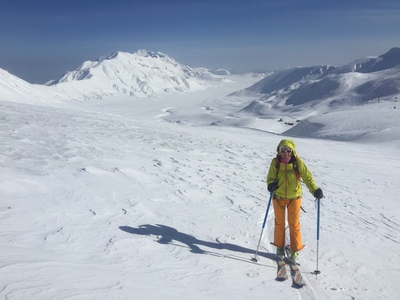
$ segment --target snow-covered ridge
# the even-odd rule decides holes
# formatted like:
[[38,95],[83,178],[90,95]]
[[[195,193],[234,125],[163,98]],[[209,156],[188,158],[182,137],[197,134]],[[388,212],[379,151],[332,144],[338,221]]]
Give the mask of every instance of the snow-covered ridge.
[[[305,104],[309,102],[316,102],[329,101],[331,105],[335,106],[345,104],[356,105],[361,104],[367,101],[382,98],[395,98],[400,92],[400,48],[392,48],[390,51],[378,57],[373,57],[363,58],[346,65],[339,67],[325,65],[308,67],[296,67],[282,70],[278,70],[267,76],[252,86],[240,91],[233,93],[234,96],[248,95],[259,95],[258,104],[262,103],[265,105],[258,105],[258,113],[264,115],[269,110],[271,106],[286,105],[296,106]],[[253,112],[254,102],[250,107]]]
[[[230,117],[229,112],[249,100],[225,96],[256,81],[241,76],[235,84],[222,84],[215,88],[195,93],[183,93],[133,101],[127,97],[121,101],[72,103],[65,101],[62,107],[0,101],[1,146],[0,157],[0,216],[2,231],[0,238],[0,299],[7,299],[181,299],[198,300],[221,299],[396,299],[400,292],[397,267],[400,224],[398,175],[400,171],[399,109],[390,108],[394,103],[375,103],[320,116],[328,125],[317,131],[318,140],[313,138],[313,125],[300,131],[309,138],[295,138],[298,152],[312,172],[316,182],[323,190],[326,198],[321,200],[321,239],[317,249],[315,200],[303,185],[303,207],[308,212],[301,215],[303,241],[308,246],[300,253],[301,269],[307,284],[301,289],[293,289],[291,280],[276,282],[276,248],[272,246],[274,223],[272,208],[266,221],[256,264],[251,261],[257,249],[269,195],[264,182],[269,163],[276,155],[276,146],[283,137],[277,134],[285,127],[281,122],[252,117],[250,121],[265,123],[257,130],[237,127],[251,127],[242,119]],[[374,135],[364,135],[373,143],[346,141],[350,134],[353,138],[368,131]],[[236,123],[236,127],[208,126],[223,119]],[[336,136],[341,142],[325,140],[326,136]],[[312,274],[316,267],[322,272],[318,277]],[[311,107],[304,114],[315,113]],[[280,116],[288,116],[282,108]],[[13,83],[24,84],[14,78]],[[204,126],[189,126],[196,123]]]

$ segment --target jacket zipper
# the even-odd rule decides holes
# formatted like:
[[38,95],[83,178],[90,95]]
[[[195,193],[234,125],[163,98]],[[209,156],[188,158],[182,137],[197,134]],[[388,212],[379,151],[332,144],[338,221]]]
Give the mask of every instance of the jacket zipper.
[[287,188],[288,184],[287,171],[287,164],[285,164],[285,198],[287,198]]

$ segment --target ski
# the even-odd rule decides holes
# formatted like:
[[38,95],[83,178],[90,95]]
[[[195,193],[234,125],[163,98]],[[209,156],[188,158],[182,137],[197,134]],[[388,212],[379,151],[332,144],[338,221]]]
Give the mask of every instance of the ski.
[[301,287],[305,285],[305,282],[303,278],[299,269],[299,266],[295,264],[290,264],[291,270],[292,271],[291,274],[293,282],[295,285]]
[[276,280],[279,281],[283,281],[287,279],[288,279],[287,269],[286,268],[286,264],[284,260],[279,260],[277,261],[278,267],[277,272],[277,276]]
[[293,264],[290,258],[292,253],[292,251],[289,246],[286,246],[285,249],[286,249],[287,255],[290,265],[291,271],[291,275],[293,282],[296,286],[301,287],[305,285],[305,282],[299,268],[299,264]]

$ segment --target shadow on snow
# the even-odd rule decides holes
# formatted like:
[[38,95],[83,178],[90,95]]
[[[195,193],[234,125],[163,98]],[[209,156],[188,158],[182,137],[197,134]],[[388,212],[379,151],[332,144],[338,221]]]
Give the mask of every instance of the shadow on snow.
[[[180,245],[174,244],[174,241],[187,245],[190,248],[190,252],[198,254],[205,254],[234,259],[243,261],[247,261],[245,258],[237,256],[220,254],[221,253],[207,251],[200,248],[199,246],[220,250],[228,250],[233,252],[246,253],[255,255],[255,250],[246,248],[233,244],[220,242],[216,238],[216,242],[212,242],[200,240],[191,235],[180,232],[176,229],[168,226],[158,224],[154,225],[144,224],[146,225],[141,225],[136,228],[125,226],[119,226],[121,230],[131,234],[142,235],[153,235],[158,237],[157,243],[163,244]],[[275,254],[258,252],[258,256],[264,257],[274,261],[276,260]],[[250,258],[248,261],[251,262]]]

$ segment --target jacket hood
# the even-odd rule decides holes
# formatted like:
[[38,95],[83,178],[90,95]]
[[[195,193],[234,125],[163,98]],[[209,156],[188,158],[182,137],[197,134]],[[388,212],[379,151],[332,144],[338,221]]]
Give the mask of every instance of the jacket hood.
[[297,158],[297,153],[295,147],[295,142],[292,140],[286,139],[282,139],[284,140],[281,140],[277,147],[277,151],[279,154],[279,147],[284,146],[286,146],[293,150],[293,156],[296,156]]

